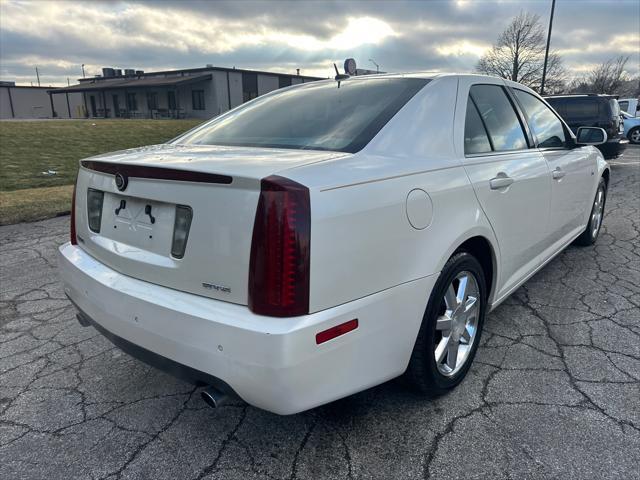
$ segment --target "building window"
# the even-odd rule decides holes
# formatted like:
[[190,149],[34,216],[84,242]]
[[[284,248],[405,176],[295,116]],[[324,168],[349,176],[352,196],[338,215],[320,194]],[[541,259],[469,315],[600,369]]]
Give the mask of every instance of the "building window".
[[292,80],[290,76],[279,76],[279,88],[287,87],[292,85]]
[[253,73],[242,73],[243,102],[246,102],[257,97],[258,95],[258,89],[257,74]]
[[127,109],[130,111],[136,111],[138,110],[137,105],[136,93],[127,93],[126,99],[127,103]]
[[148,92],[147,95],[147,105],[149,110],[156,110],[158,107],[157,96],[157,92]]
[[192,106],[193,110],[205,110],[204,91],[205,90],[193,90],[192,93]]
[[167,95],[168,105],[168,109],[171,110],[176,110],[176,101],[175,92],[171,91],[168,91]]

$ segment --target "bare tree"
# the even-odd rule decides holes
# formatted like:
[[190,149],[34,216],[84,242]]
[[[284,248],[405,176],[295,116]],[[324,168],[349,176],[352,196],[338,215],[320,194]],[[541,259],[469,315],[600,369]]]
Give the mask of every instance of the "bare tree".
[[[633,89],[634,80],[630,79],[625,70],[626,64],[629,60],[629,56],[618,56],[618,57],[610,59],[596,66],[584,76],[574,79],[568,87],[568,91],[572,93],[592,93],[615,94],[624,94]],[[637,78],[635,82],[637,85]]]
[[[476,66],[476,70],[482,73],[493,75],[519,82],[539,91],[544,63],[545,43],[545,30],[538,15],[526,12],[522,12],[514,18],[489,51],[483,55]],[[544,89],[549,93],[562,89],[565,78],[565,74],[560,56],[553,52],[549,54],[547,69],[547,81]]]
[[629,56],[620,56],[614,59],[611,59],[599,65],[591,71],[588,77],[588,82],[597,93],[614,93],[621,87],[623,82],[627,80],[625,72],[625,66],[629,59]]

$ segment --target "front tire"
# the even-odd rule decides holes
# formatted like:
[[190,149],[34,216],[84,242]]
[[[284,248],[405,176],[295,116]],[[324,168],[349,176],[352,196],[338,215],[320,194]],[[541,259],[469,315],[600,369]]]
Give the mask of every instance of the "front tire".
[[630,142],[634,144],[639,144],[640,142],[640,127],[634,127],[628,132],[627,136]]
[[460,252],[453,255],[446,263],[432,291],[405,376],[409,384],[424,393],[434,396],[444,394],[460,383],[467,373],[477,350],[486,313],[487,291],[485,276],[481,265],[476,258],[467,252]]
[[606,201],[607,187],[606,181],[601,176],[592,207],[588,223],[583,233],[576,239],[574,243],[581,246],[588,246],[594,244],[598,237],[601,227],[604,214],[604,209]]

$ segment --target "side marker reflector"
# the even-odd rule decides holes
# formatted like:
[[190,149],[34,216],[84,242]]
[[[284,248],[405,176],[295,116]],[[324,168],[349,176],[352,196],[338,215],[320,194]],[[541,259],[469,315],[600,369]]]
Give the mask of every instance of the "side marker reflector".
[[356,329],[358,326],[358,319],[354,319],[349,321],[342,324],[338,325],[316,334],[316,343],[321,344]]

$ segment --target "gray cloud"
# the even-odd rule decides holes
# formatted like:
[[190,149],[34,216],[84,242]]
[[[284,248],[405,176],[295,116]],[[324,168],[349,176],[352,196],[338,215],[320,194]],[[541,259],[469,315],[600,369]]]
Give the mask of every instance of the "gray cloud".
[[[392,1],[347,2],[261,1],[209,2],[201,1],[138,1],[69,3],[7,0],[0,5],[0,77],[7,80],[32,81],[38,64],[45,84],[65,84],[68,76],[72,81],[80,75],[80,64],[85,63],[90,74],[98,73],[100,66],[133,67],[151,70],[195,67],[207,64],[292,72],[297,68],[308,74],[331,75],[331,63],[353,55],[361,66],[374,67],[367,60],[372,57],[387,71],[416,70],[472,71],[483,48],[491,44],[513,16],[524,10],[539,14],[546,25],[551,1]],[[637,75],[640,7],[635,0],[570,1],[558,0],[551,47],[560,51],[568,68],[576,72],[620,54],[630,54],[629,72]],[[366,24],[347,29],[350,19],[375,18],[369,29]]]

